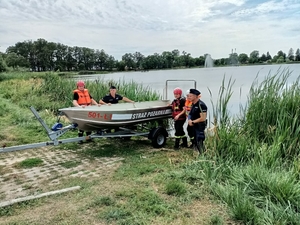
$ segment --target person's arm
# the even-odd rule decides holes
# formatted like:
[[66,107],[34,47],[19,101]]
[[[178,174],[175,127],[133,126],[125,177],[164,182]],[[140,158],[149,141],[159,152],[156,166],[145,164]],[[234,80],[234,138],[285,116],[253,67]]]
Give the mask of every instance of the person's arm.
[[73,106],[76,107],[81,107],[78,103],[79,96],[78,93],[74,93],[73,98]]
[[206,121],[207,113],[205,112],[200,112],[200,118],[193,120],[192,123],[198,123],[205,122]]
[[134,103],[135,102],[131,100],[126,97],[123,97],[122,100],[126,102]]
[[91,97],[91,102],[92,104],[90,105],[95,105],[100,106],[100,104],[99,104],[92,98]]
[[103,98],[99,100],[99,103],[102,105],[109,105],[110,107],[111,103],[109,103],[105,102],[105,97],[103,97]]
[[73,100],[73,106],[76,107],[82,107],[78,104],[77,100]]
[[106,104],[101,98],[99,101],[99,104],[104,105]]
[[200,104],[199,107],[201,111],[200,112],[200,118],[196,119],[191,122],[195,123],[198,123],[205,122],[207,117],[207,106],[204,104]]

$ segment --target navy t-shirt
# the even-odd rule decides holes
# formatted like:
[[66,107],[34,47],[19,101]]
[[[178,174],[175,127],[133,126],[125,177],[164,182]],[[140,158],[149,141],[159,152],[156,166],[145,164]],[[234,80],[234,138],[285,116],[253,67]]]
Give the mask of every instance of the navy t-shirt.
[[119,100],[122,100],[123,98],[121,95],[117,94],[116,93],[115,98],[109,94],[108,94],[102,98],[102,101],[106,103],[117,104]]
[[[207,107],[205,103],[203,101],[199,100],[196,104],[193,104],[191,110],[189,114],[189,118],[190,116],[191,120],[195,120],[199,118],[200,118],[200,113],[208,112],[207,111]],[[205,123],[204,121],[203,123]]]

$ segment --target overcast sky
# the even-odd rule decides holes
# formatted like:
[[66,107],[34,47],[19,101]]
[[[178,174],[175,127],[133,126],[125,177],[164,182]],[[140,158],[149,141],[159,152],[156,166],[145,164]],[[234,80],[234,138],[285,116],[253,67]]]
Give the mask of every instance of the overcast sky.
[[129,0],[0,0],[0,51],[5,52],[7,47],[26,40],[35,40],[42,38],[52,42],[58,42],[70,46],[88,47],[94,49],[104,49],[106,53],[113,56],[118,60],[126,53],[140,52],[146,56],[155,53],[177,49],[181,52],[185,51],[196,57],[209,53],[214,59],[226,57],[235,49],[238,54],[243,53],[249,54],[254,50],[258,50],[260,55],[269,51],[272,57],[280,50],[287,53],[291,47],[295,50],[300,47],[300,0],[266,1],[258,0]]

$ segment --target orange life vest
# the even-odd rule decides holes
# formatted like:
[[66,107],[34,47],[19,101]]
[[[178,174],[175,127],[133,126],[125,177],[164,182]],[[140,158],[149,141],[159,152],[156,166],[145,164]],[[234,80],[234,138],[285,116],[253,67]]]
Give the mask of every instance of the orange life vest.
[[185,108],[187,117],[188,115],[191,110],[192,106],[192,102],[188,100],[185,101]]
[[84,89],[84,91],[81,91],[77,89],[72,92],[77,93],[78,93],[79,99],[77,101],[78,104],[81,105],[91,105],[91,101],[90,94],[89,95],[88,89]]

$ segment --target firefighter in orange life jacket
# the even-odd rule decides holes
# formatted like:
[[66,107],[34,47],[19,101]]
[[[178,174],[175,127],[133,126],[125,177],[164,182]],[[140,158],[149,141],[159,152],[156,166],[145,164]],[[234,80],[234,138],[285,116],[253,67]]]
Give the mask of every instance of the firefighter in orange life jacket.
[[183,143],[182,143],[181,147],[188,147],[187,144],[187,138],[185,134],[183,126],[186,120],[186,116],[184,112],[185,99],[186,98],[182,97],[182,90],[179,88],[175,88],[173,91],[174,96],[175,98],[172,103],[172,116],[174,120],[175,132],[175,142],[174,149],[179,149],[180,141],[181,139]]
[[[85,108],[87,106],[95,105],[100,106],[92,97],[89,93],[87,89],[85,89],[85,83],[81,80],[77,82],[77,89],[73,91],[73,106]],[[81,137],[83,136],[84,132],[83,130],[79,130],[78,136]],[[91,135],[91,132],[86,132],[86,136]],[[79,141],[79,144],[82,144],[83,142],[84,141]],[[89,140],[91,140],[90,138]]]

